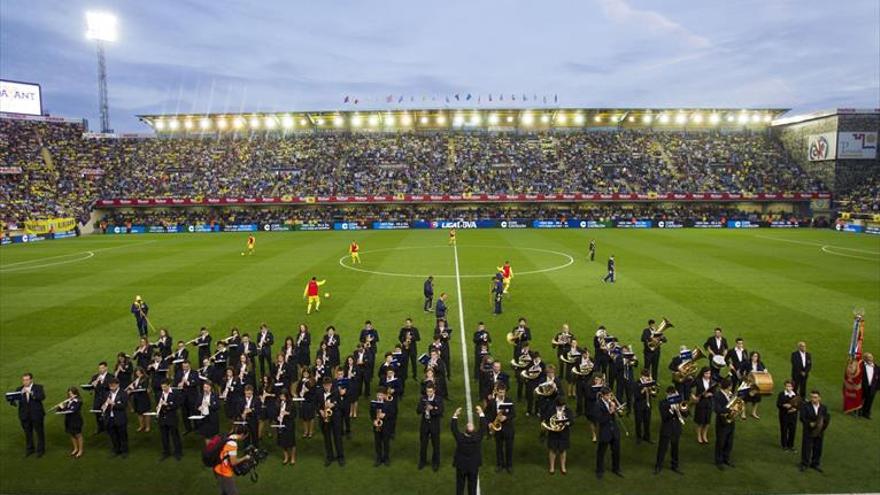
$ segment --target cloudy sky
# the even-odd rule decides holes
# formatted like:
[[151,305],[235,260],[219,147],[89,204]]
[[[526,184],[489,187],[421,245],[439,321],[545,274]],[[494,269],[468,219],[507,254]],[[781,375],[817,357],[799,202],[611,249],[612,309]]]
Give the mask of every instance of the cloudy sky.
[[[267,111],[445,106],[445,95],[470,94],[486,107],[489,93],[494,95],[492,106],[511,105],[509,94],[518,94],[516,105],[534,105],[531,98],[558,95],[558,106],[605,107],[783,107],[803,111],[835,107],[880,107],[880,3],[876,0],[744,0],[740,1],[624,0],[389,1],[339,0],[314,1],[118,0],[1,0],[0,5],[0,78],[41,83],[45,108],[52,114],[88,118],[93,129],[98,127],[95,46],[84,38],[86,10],[105,10],[119,16],[120,39],[107,48],[111,121],[117,131],[145,131],[134,115],[140,113]],[[361,102],[356,106],[342,103],[346,95]],[[502,104],[496,100],[499,93],[509,95]]]

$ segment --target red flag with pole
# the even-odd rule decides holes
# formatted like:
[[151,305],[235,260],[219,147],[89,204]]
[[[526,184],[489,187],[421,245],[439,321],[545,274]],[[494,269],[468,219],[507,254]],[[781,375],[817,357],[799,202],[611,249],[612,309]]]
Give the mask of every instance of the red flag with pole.
[[862,356],[862,349],[864,334],[864,328],[865,324],[863,315],[861,311],[855,312],[847,363],[844,377],[843,392],[843,407],[844,413],[848,413],[855,412],[861,409],[863,401],[862,380],[861,372]]

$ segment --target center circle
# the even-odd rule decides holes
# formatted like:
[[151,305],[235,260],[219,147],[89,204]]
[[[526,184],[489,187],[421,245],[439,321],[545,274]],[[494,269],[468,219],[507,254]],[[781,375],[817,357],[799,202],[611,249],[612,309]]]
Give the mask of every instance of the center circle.
[[[563,263],[546,268],[513,272],[515,276],[519,276],[546,273],[566,268],[574,263],[574,258],[567,253],[546,249],[522,247],[517,247],[515,250],[547,253],[565,259]],[[347,269],[359,272],[386,276],[412,278],[425,278],[430,275],[436,278],[456,278],[456,274],[444,274],[428,273],[420,274],[382,271],[365,269],[345,262],[349,255],[343,255],[339,260],[339,265]],[[435,249],[451,250],[449,246],[399,246],[401,247],[382,248],[359,252],[365,254],[392,251]],[[499,249],[497,250],[510,249],[510,247],[483,245],[465,245],[458,248]],[[460,274],[459,278],[487,278],[493,276],[495,272],[482,274]]]

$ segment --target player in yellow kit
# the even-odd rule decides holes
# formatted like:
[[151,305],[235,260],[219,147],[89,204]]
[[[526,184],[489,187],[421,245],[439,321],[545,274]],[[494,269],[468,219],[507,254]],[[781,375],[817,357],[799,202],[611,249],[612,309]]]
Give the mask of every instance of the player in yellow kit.
[[255,238],[252,234],[248,236],[246,252],[244,252],[240,253],[243,255],[247,254],[248,255],[253,255],[255,251]]
[[501,273],[502,277],[503,289],[503,294],[508,294],[510,284],[513,274],[511,266],[509,261],[505,261],[504,266],[497,267],[497,271]]
[[456,229],[454,228],[449,231],[449,234],[448,245],[452,246],[456,245]]
[[326,280],[318,281],[316,277],[312,277],[307,284],[304,290],[303,297],[307,299],[307,314],[311,314],[312,307],[313,303],[315,307],[315,311],[319,311],[321,301],[320,296],[319,287],[325,284]]
[[349,251],[351,258],[351,263],[353,264],[357,263],[358,264],[362,263],[359,257],[359,246],[356,241],[352,241],[349,247]]

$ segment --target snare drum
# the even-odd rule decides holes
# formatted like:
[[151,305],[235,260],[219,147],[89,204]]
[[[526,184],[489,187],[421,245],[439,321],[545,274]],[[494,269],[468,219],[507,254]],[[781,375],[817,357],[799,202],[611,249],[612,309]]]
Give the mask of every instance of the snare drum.
[[718,370],[722,369],[726,367],[726,362],[724,356],[718,355],[713,355],[712,357],[711,364],[713,368]]
[[757,390],[759,395],[772,395],[774,387],[773,379],[770,373],[766,371],[761,372],[752,372],[748,375],[748,379],[753,385],[753,389]]

